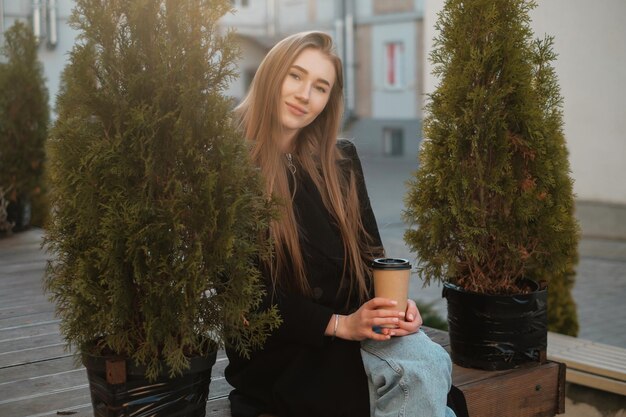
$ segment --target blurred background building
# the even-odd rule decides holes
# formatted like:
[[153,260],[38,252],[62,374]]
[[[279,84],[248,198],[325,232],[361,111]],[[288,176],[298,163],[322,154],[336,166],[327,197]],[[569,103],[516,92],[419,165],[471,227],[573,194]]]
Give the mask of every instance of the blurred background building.
[[43,64],[47,87],[49,92],[51,109],[54,109],[55,97],[59,89],[60,77],[67,60],[69,52],[73,46],[77,33],[66,24],[74,6],[74,0],[0,0],[0,47],[4,42],[4,32],[10,28],[17,19],[28,23],[32,28],[35,35],[39,40],[39,59]]
[[[276,41],[294,32],[313,29],[325,31],[334,38],[345,67],[346,112],[343,136],[354,139],[363,155],[371,155],[394,159],[400,166],[414,166],[421,139],[422,110],[426,94],[434,90],[438,81],[432,76],[428,56],[435,33],[434,24],[444,0],[231,0],[236,12],[222,18],[222,27],[236,29],[241,46],[240,77],[229,87],[228,94],[239,100],[243,96],[263,56]],[[577,198],[577,212],[586,235],[626,239],[626,80],[626,24],[626,3],[622,0],[606,0],[592,3],[582,0],[541,1],[532,14],[535,36],[551,35],[555,37],[555,50],[559,55],[555,64],[564,98],[565,131]],[[52,107],[59,87],[60,75],[77,34],[66,24],[74,3],[70,0],[0,0],[0,46],[3,41],[3,33],[17,18],[29,22],[40,41],[39,57],[43,64]]]
[[344,135],[358,139],[360,152],[380,154],[413,160],[417,154],[421,129],[424,70],[423,29],[424,18],[423,1],[405,0],[340,0],[234,0],[237,13],[223,17],[222,23],[228,27],[235,27],[242,40],[243,56],[240,79],[231,87],[231,95],[240,98],[244,94],[263,56],[276,41],[290,34],[305,30],[321,30],[333,36],[344,65],[346,109],[344,129]]

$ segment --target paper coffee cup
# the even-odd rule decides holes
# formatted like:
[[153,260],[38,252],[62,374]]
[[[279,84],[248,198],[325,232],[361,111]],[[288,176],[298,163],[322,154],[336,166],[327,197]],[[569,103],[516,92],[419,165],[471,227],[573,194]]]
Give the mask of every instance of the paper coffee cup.
[[[398,303],[394,309],[402,312],[406,311],[409,288],[410,275],[411,265],[408,260],[399,258],[379,258],[372,261],[371,266],[373,273],[374,288],[375,296],[394,300]],[[394,326],[381,326],[384,327],[396,327]]]

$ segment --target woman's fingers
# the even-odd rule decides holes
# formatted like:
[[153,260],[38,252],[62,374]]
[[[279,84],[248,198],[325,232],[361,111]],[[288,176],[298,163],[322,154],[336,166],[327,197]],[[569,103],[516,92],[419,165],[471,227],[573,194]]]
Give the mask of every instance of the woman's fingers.
[[369,339],[382,341],[387,340],[388,340],[392,337],[390,336],[392,335],[383,333],[378,333],[374,331],[371,331],[370,335],[368,337]]
[[372,323],[367,325],[369,326],[373,326],[392,325],[398,325],[401,321],[400,317],[395,316],[397,317],[377,317],[373,318],[369,321]]
[[411,322],[403,321],[399,321],[397,325],[399,329],[405,330],[411,333],[418,331],[421,325],[422,324],[415,321]]
[[[368,338],[374,340],[388,340],[393,336],[402,336],[416,332],[421,324],[421,318],[414,302],[409,300],[406,311],[399,312],[393,308],[398,305],[396,301],[380,297],[376,297],[364,303],[355,316],[359,318],[356,323],[359,329],[355,329],[359,335],[357,339]],[[409,313],[413,319],[407,322],[408,318]]]
[[371,310],[371,312],[370,316],[373,317],[394,317],[403,319],[405,315],[405,312],[400,312],[396,310],[379,309],[377,310]]
[[419,316],[419,312],[416,305],[414,301],[410,299],[407,300],[406,316],[406,320],[408,321],[412,321],[417,317]]

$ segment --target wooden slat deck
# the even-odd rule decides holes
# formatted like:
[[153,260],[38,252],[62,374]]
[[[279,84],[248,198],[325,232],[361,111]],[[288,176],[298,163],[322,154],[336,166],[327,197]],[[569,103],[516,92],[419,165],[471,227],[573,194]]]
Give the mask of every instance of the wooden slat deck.
[[[83,417],[93,417],[86,373],[76,362],[71,352],[67,352],[59,332],[59,322],[54,316],[54,308],[46,299],[41,287],[46,255],[40,250],[40,232],[30,231],[10,238],[0,239],[0,417],[50,417],[60,415]],[[453,366],[453,383],[463,392],[471,417],[532,417],[553,416],[564,411],[564,366],[553,361],[542,365],[534,364],[515,370],[489,372]],[[212,380],[206,416],[230,417],[227,395],[231,388],[224,379],[223,373],[227,363],[224,353],[220,352],[212,373]],[[448,333],[430,329],[425,329],[432,339],[448,348]]]

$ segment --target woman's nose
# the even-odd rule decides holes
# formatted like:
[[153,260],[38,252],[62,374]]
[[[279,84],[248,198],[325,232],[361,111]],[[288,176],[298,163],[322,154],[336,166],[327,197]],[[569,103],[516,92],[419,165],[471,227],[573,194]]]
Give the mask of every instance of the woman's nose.
[[306,102],[308,102],[310,95],[310,86],[305,83],[303,83],[300,87],[296,94],[296,97],[300,100]]

